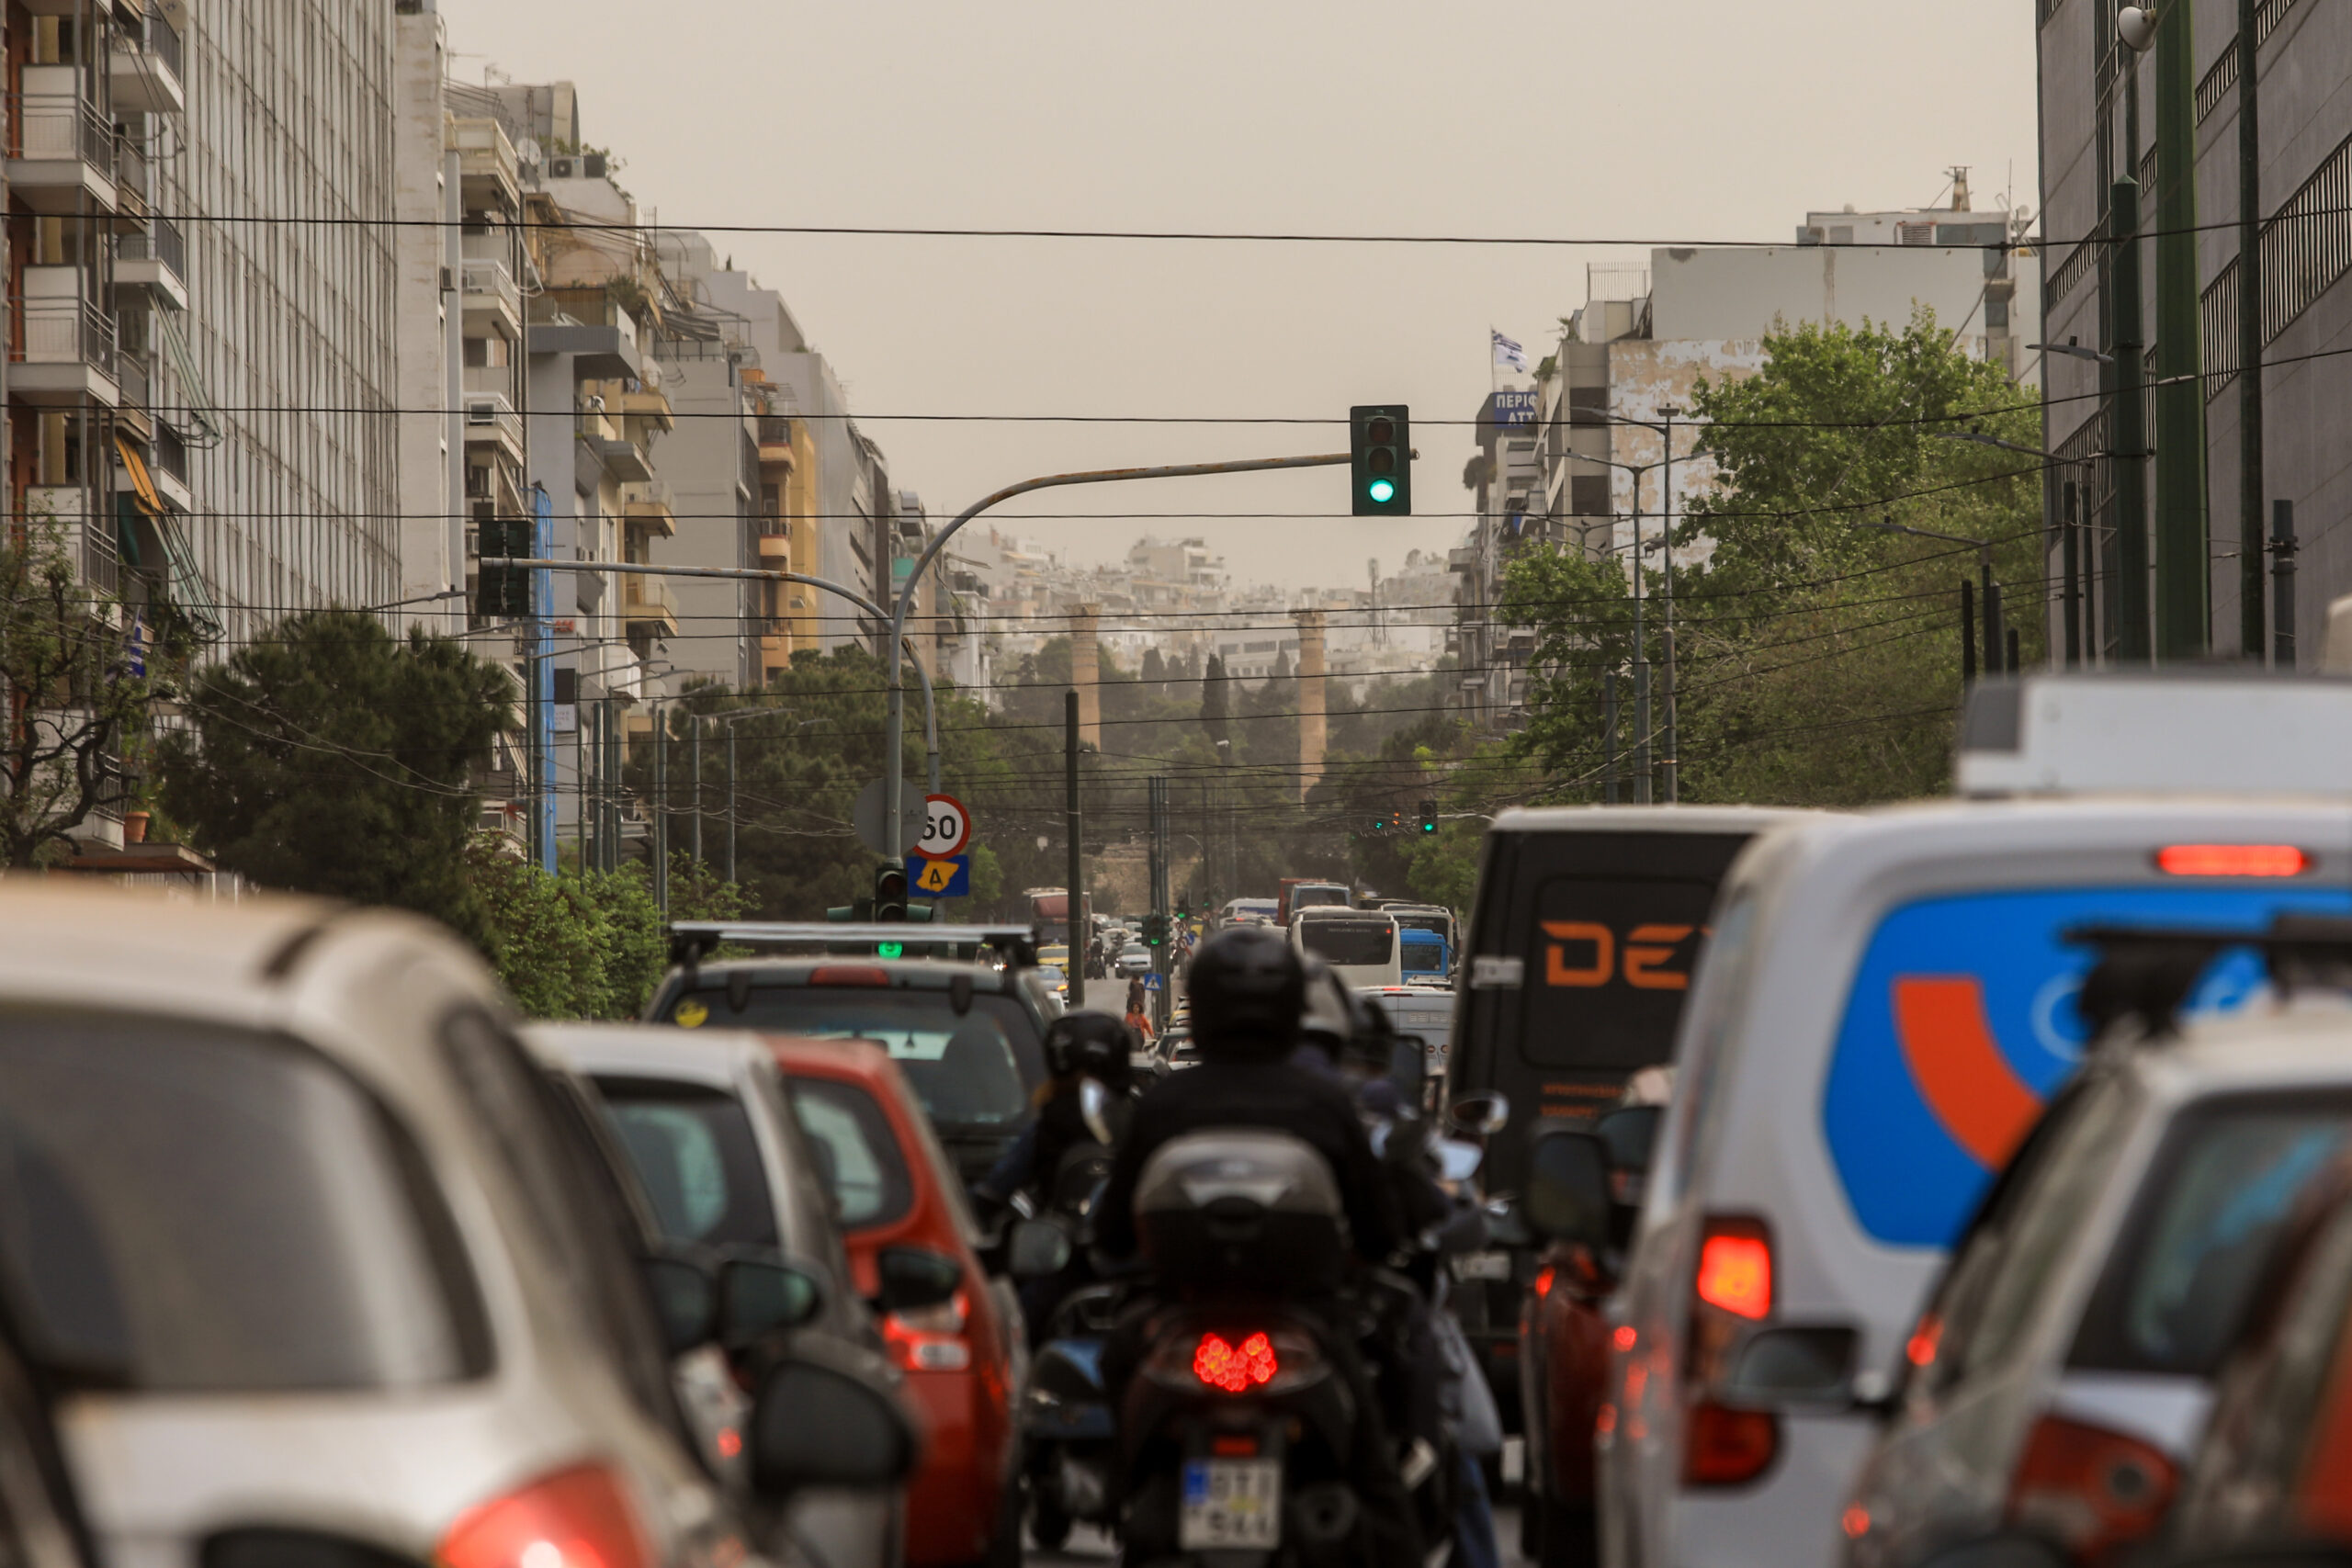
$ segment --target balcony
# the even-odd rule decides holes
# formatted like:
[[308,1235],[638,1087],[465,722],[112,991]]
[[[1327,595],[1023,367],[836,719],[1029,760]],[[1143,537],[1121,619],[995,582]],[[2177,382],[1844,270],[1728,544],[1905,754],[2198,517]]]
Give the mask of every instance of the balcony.
[[461,263],[461,296],[467,335],[479,336],[498,330],[511,341],[519,341],[522,334],[522,298],[516,279],[502,262],[489,259],[467,259]]
[[53,529],[61,544],[72,553],[85,582],[112,593],[119,590],[119,560],[112,517],[93,511],[87,493],[80,485],[31,486],[25,491],[20,519],[34,529]]
[[513,143],[496,120],[485,118],[457,119],[452,125],[453,148],[458,154],[461,185],[467,207],[479,210],[503,208],[510,210],[520,204],[519,163]]
[[189,304],[186,280],[186,243],[182,231],[167,219],[153,218],[145,232],[124,232],[117,241],[116,285],[143,288],[175,310],[185,311]]
[[110,62],[110,84],[116,109],[154,114],[182,114],[186,107],[182,39],[178,31],[153,4],[149,5],[137,33],[127,28],[117,30]]
[[496,444],[520,463],[526,455],[523,420],[503,391],[483,392],[469,384],[464,394],[464,428],[466,444]]
[[673,493],[669,486],[658,480],[630,485],[624,492],[624,516],[628,525],[665,538],[675,536],[676,525]]
[[189,483],[188,450],[184,435],[167,420],[158,420],[151,447],[153,460],[149,469],[161,495],[182,513],[193,511],[193,500]]
[[[111,212],[119,199],[114,164],[115,143],[112,129],[96,108],[73,91],[74,67],[26,67],[23,73],[28,91],[6,96],[7,132],[6,178],[10,193],[38,213],[70,214],[92,208]],[[66,90],[49,94],[28,90],[37,80],[57,80]]]
[[667,434],[674,428],[674,415],[666,396],[659,390],[641,388],[632,390],[623,390],[613,400],[614,411],[623,419],[625,432],[631,439],[643,442],[652,429]]
[[792,420],[786,416],[762,415],[756,420],[757,431],[758,460],[763,465],[792,466],[794,459]]
[[623,623],[630,630],[643,628],[663,637],[676,637],[679,627],[675,598],[668,583],[649,576],[629,574],[621,578],[621,607]]
[[[111,408],[119,404],[120,389],[117,378],[117,343],[113,321],[76,294],[44,295],[32,293],[10,299],[9,307],[17,322],[10,345],[9,395],[28,402],[79,406],[87,401]],[[27,290],[36,288],[43,273],[74,273],[72,268],[26,268]]]

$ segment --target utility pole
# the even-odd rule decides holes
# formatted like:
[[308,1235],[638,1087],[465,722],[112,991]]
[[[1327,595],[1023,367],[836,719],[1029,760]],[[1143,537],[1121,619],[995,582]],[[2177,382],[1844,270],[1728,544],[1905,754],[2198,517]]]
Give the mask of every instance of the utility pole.
[[1650,686],[1644,617],[1645,601],[1638,482],[1637,479],[1634,519],[1634,582],[1633,671],[1634,690],[1634,805],[1652,805],[1653,792],[1650,710]]
[[2238,0],[2238,138],[2239,171],[2238,369],[2241,429],[2240,561],[2241,652],[2256,662],[2264,659],[2266,637],[2262,553],[2265,494],[2265,412],[2262,362],[2265,344],[2260,234],[2258,91],[2256,82],[2258,0]]
[[702,724],[700,716],[689,712],[690,734],[691,777],[693,796],[692,852],[698,869],[704,863],[702,753]]
[[668,715],[662,712],[657,703],[652,711],[653,725],[651,733],[654,781],[654,803],[650,825],[657,908],[666,917],[669,907],[669,864],[668,845],[671,811],[667,793]]
[[726,856],[726,879],[732,886],[738,881],[737,853],[738,784],[737,761],[737,741],[735,725],[730,722],[727,724],[728,819]]
[[2297,541],[2291,500],[2280,499],[2274,502],[2271,546],[2273,580],[2274,665],[2278,669],[2291,671],[2297,666],[2295,599]]
[[1068,931],[1067,953],[1069,1007],[1074,1010],[1085,1007],[1085,956],[1091,933],[1085,930],[1082,861],[1082,819],[1080,799],[1080,696],[1074,686],[1066,693],[1066,799],[1067,863],[1066,916]]
[[2211,644],[2211,570],[2207,520],[2206,454],[2195,173],[2196,81],[2192,0],[2165,0],[2155,39],[2156,142],[2158,171],[2155,206],[2156,333],[2163,365],[2156,397],[2155,515],[2156,658],[2165,662],[2202,659]]
[[1603,717],[1604,804],[1612,807],[1620,804],[1618,735],[1619,722],[1618,673],[1613,666],[1602,671]]
[[2113,183],[2109,211],[2115,254],[2111,275],[2116,333],[2117,388],[2114,405],[2115,513],[2117,576],[2113,615],[2117,663],[2127,667],[2148,664],[2151,655],[2149,549],[2143,352],[2144,325],[2140,231],[2140,185],[2129,172]]
[[2079,526],[2079,490],[2076,481],[2069,479],[2064,482],[2062,522],[2064,653],[2064,667],[2071,670],[2081,666],[2083,645],[2081,613],[2083,604]]
[[1663,443],[1661,511],[1663,521],[1662,544],[1664,558],[1664,630],[1665,676],[1662,775],[1666,803],[1679,804],[1678,690],[1674,615],[1674,566],[1673,547],[1674,508],[1672,490],[1673,447],[1673,421],[1680,411],[1674,405],[1661,406]]

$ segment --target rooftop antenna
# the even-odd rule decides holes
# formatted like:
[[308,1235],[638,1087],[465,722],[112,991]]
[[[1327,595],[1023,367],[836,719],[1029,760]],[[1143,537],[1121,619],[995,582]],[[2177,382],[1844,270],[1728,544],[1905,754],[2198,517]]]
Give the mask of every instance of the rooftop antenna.
[[1953,165],[1948,171],[1952,180],[1951,211],[1963,212],[1972,210],[1969,180],[1970,165]]

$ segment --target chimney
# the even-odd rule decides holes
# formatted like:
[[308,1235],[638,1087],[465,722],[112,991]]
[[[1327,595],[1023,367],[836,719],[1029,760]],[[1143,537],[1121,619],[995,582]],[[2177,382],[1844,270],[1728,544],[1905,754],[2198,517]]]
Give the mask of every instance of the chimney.
[[1327,739],[1325,618],[1321,610],[1303,610],[1295,614],[1299,634],[1299,657],[1297,668],[1300,760],[1299,791],[1302,800],[1319,779],[1323,769]]
[[1072,682],[1079,695],[1080,737],[1081,744],[1101,748],[1100,656],[1098,638],[1099,604],[1081,604],[1075,607],[1070,636]]
[[1969,180],[1969,166],[1952,166],[1949,171],[1952,179],[1951,211],[1963,212],[1972,210]]

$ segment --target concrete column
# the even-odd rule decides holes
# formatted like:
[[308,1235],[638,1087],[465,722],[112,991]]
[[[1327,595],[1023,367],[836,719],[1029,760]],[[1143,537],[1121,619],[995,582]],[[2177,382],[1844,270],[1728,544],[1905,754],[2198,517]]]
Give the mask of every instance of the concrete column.
[[1297,668],[1300,761],[1298,786],[1302,799],[1320,778],[1325,757],[1327,735],[1325,616],[1320,610],[1297,611],[1295,617],[1299,632],[1299,655]]
[[1080,743],[1100,749],[1102,741],[1100,689],[1101,672],[1098,636],[1099,605],[1082,604],[1075,607],[1070,633],[1072,682],[1079,697],[1079,731]]

